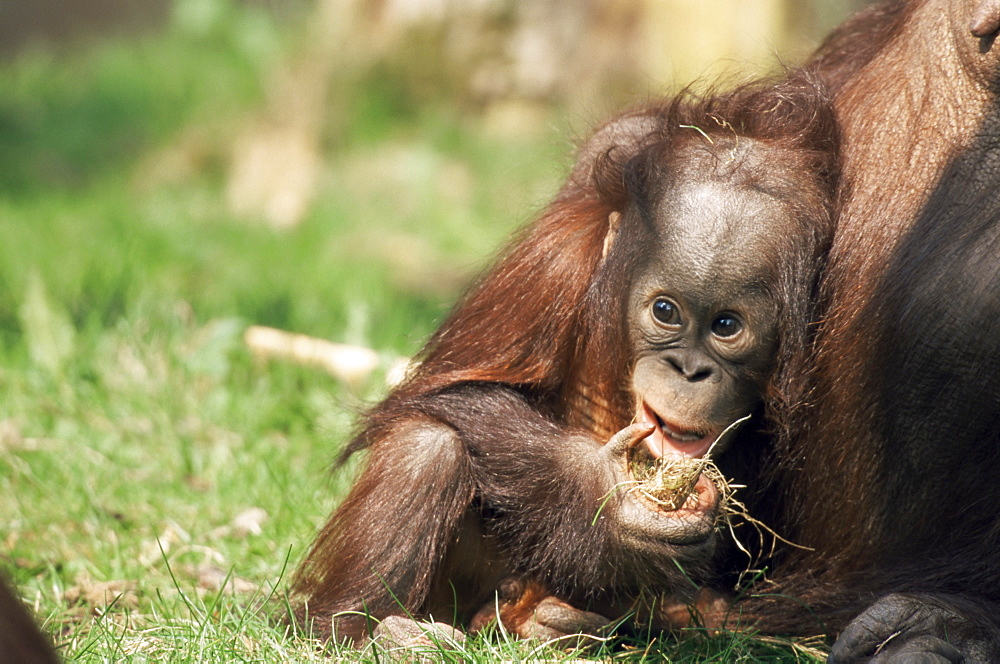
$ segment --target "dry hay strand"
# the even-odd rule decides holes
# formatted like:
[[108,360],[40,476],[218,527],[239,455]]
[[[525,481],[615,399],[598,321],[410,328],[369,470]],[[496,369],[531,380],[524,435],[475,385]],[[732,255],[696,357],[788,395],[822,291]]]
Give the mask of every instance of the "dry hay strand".
[[715,485],[720,495],[719,506],[723,513],[732,501],[735,489],[740,487],[731,484],[711,459],[712,452],[723,438],[741,424],[749,419],[751,415],[746,415],[727,426],[717,437],[702,457],[696,458],[674,455],[659,457],[651,465],[634,458],[630,464],[630,470],[637,483],[632,490],[637,491],[645,498],[667,511],[675,511],[681,508],[689,498],[696,495],[695,485],[703,473]]
[[[701,458],[674,456],[661,457],[650,463],[648,459],[631,459],[630,470],[634,481],[630,489],[665,511],[678,511],[693,497],[697,499],[696,485],[702,473],[714,484],[719,494],[719,509],[720,521],[729,532],[737,547],[751,559],[751,567],[758,562],[748,547],[741,542],[735,531],[740,521],[748,523],[755,532],[758,542],[755,548],[762,552],[769,549],[764,558],[771,557],[779,541],[794,547],[809,550],[809,548],[787,540],[766,524],[750,515],[745,505],[735,497],[736,491],[746,485],[736,484],[725,476],[711,458],[711,454],[724,436],[749,419],[747,415],[730,424],[717,438]],[[765,546],[765,539],[768,535],[771,540],[771,547]]]
[[714,483],[720,494],[720,508],[724,510],[731,500],[735,489],[709,457],[697,458],[675,456],[666,456],[658,459],[651,465],[636,462],[632,464],[632,473],[638,483],[631,489],[666,511],[678,511],[689,498],[696,495],[695,485],[703,473]]

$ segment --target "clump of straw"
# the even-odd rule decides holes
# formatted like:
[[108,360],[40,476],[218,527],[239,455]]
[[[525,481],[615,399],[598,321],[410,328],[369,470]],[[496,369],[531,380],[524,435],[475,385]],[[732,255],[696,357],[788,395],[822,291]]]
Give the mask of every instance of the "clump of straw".
[[748,419],[749,415],[732,423],[720,434],[701,458],[694,458],[677,455],[669,455],[658,458],[652,464],[644,463],[638,459],[632,459],[630,471],[637,483],[633,489],[650,501],[666,511],[675,511],[683,507],[691,497],[697,498],[696,484],[702,473],[714,483],[720,494],[720,508],[724,513],[731,500],[736,487],[731,485],[710,457],[714,448],[726,434]]
[[647,499],[666,511],[675,511],[681,508],[692,496],[697,497],[695,485],[703,473],[716,485],[720,493],[720,503],[724,504],[732,494],[732,490],[723,474],[708,457],[694,458],[679,456],[667,456],[656,460],[654,465],[634,464],[632,474],[638,482],[634,489]]
[[[808,550],[812,549],[787,540],[767,525],[749,514],[746,506],[735,497],[736,490],[746,487],[726,478],[710,457],[713,450],[725,435],[750,418],[748,414],[730,424],[715,440],[702,458],[694,458],[677,455],[669,455],[655,460],[644,448],[629,458],[629,470],[633,479],[617,484],[603,499],[591,523],[596,523],[605,505],[616,490],[625,489],[630,492],[637,492],[656,507],[668,512],[681,510],[692,498],[695,506],[698,499],[696,485],[702,473],[714,484],[719,494],[718,513],[722,527],[728,530],[738,548],[751,559],[744,574],[763,573],[750,567],[757,562],[756,557],[741,541],[735,531],[739,520],[748,523],[759,538],[758,547],[766,558],[774,554],[774,546],[780,541],[793,547]],[[771,539],[770,553],[765,553],[765,538],[768,534]]]

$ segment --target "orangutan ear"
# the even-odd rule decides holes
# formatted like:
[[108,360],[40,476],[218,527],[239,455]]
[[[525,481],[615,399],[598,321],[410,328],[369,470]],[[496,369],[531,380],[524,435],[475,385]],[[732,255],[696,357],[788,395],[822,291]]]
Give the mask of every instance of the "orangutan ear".
[[604,241],[602,251],[602,261],[606,258],[616,238],[621,218],[621,213],[617,211],[612,211],[608,217],[608,227]]
[[[594,132],[578,151],[577,157],[569,178],[570,182],[585,190],[589,190],[594,184],[595,168],[598,164],[607,162],[619,168],[640,150],[642,145],[646,143],[654,133],[660,131],[662,122],[654,113],[654,109],[645,109],[624,114],[613,119]],[[606,173],[603,179],[609,181],[614,180],[613,173]]]

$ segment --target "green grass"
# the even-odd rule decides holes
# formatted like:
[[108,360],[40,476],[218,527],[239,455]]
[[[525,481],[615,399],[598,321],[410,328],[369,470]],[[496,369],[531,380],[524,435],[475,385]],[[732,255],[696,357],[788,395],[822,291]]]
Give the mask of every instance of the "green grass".
[[[520,136],[500,135],[444,103],[415,103],[390,75],[355,81],[339,103],[347,114],[324,131],[325,159],[318,200],[300,227],[280,232],[228,212],[224,190],[230,144],[263,101],[268,77],[291,47],[293,30],[259,13],[222,2],[182,2],[173,26],[162,36],[106,43],[69,55],[30,52],[0,70],[0,568],[15,584],[70,661],[325,661],[332,655],[378,662],[376,652],[345,652],[294,633],[282,621],[288,576],[350,480],[350,472],[330,475],[329,468],[359,409],[383,394],[382,374],[352,389],[317,370],[251,358],[241,339],[248,324],[261,324],[374,348],[389,360],[414,353],[468,281],[516,226],[528,219],[558,185],[570,146],[558,116]],[[799,658],[794,647],[739,636],[695,637],[678,642],[618,645],[615,655],[632,661],[749,661]],[[498,637],[474,639],[447,658],[478,661],[562,659],[572,654]],[[236,527],[233,520],[255,507],[259,532]],[[423,260],[417,264],[401,249],[419,244]]]

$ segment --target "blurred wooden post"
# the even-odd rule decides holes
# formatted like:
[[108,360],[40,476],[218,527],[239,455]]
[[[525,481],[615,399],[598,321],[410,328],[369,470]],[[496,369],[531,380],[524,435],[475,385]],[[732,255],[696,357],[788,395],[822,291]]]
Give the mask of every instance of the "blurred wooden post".
[[351,70],[360,57],[358,45],[361,41],[354,32],[360,24],[361,0],[317,0],[301,50],[276,77],[269,87],[268,102],[260,116],[249,120],[235,143],[227,186],[227,201],[230,211],[237,216],[263,219],[276,228],[294,227],[302,221],[312,206],[322,165],[321,144],[323,127],[328,111],[328,98],[337,67]]
[[253,354],[264,359],[278,358],[304,365],[317,366],[351,386],[356,386],[364,382],[380,364],[380,358],[376,352],[368,348],[335,343],[322,339],[262,326],[251,326],[245,332],[244,341]]
[[644,20],[644,52],[641,57],[647,64],[651,79],[671,88],[686,84],[697,79],[710,81],[726,71],[757,73],[773,67],[776,53],[781,50],[788,38],[786,0],[643,0]]

